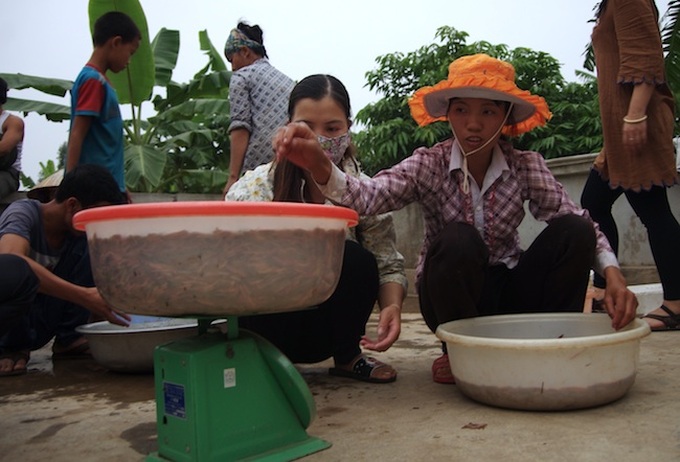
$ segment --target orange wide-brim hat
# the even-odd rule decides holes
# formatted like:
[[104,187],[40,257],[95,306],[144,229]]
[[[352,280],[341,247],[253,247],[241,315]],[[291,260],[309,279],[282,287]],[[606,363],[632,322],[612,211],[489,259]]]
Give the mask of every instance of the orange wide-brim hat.
[[515,70],[511,64],[483,54],[476,54],[458,58],[450,64],[448,78],[432,86],[420,88],[408,101],[412,116],[419,126],[424,126],[437,121],[446,121],[450,100],[456,98],[478,98],[509,102],[513,104],[511,113],[506,125],[503,129],[504,134],[514,136],[527,132],[536,127],[545,125],[552,115],[544,98],[520,89],[515,82]]

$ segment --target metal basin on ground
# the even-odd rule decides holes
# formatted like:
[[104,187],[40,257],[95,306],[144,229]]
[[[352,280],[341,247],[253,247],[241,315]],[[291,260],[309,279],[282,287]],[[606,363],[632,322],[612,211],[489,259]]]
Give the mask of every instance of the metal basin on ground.
[[[153,372],[154,350],[156,346],[177,340],[198,336],[198,320],[192,319],[169,318],[165,319],[157,318],[151,321],[135,323],[127,327],[118,326],[105,321],[87,324],[76,328],[78,332],[83,334],[88,340],[93,357],[96,361],[111,370],[118,372],[134,373]],[[217,328],[225,321],[217,321],[212,324]]]
[[650,333],[648,324],[639,318],[620,331],[612,329],[610,318],[605,314],[561,313],[519,314],[482,317],[453,321],[439,326],[435,334],[447,344],[451,368],[461,393],[477,401],[500,407],[525,410],[566,410],[593,407],[611,402],[624,396],[633,385],[637,369],[641,339]]

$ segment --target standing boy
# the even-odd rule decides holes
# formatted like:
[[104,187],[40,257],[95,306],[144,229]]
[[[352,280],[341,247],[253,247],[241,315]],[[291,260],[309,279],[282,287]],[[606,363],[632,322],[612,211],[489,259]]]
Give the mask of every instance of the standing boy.
[[127,66],[132,55],[137,51],[141,38],[140,31],[130,17],[120,12],[108,12],[100,17],[94,25],[93,38],[94,49],[89,61],[77,77],[71,92],[71,122],[66,162],[66,172],[72,170],[76,165],[89,163],[103,166],[111,172],[119,186],[120,191],[125,194],[126,190],[124,171],[123,124],[117,94],[105,74],[110,70],[115,73],[119,72]]

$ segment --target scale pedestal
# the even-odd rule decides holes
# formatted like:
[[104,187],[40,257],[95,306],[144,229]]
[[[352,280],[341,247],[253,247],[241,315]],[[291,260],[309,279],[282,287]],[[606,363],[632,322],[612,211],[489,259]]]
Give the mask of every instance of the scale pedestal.
[[289,360],[275,347],[265,339],[248,331],[238,330],[237,317],[227,317],[227,334],[207,331],[211,320],[199,320],[199,336],[158,346],[154,353],[154,366],[157,413],[158,452],[148,456],[146,461],[230,461],[234,460],[289,461],[331,447],[329,442],[307,435],[305,430],[315,417],[316,410],[312,395],[305,381]]
[[308,436],[305,431],[315,416],[315,405],[308,387],[293,365],[273,345],[253,334],[238,331],[237,314],[251,315],[293,311],[318,305],[334,292],[341,274],[347,227],[358,224],[358,213],[347,208],[317,204],[274,202],[243,202],[207,201],[134,204],[96,207],[78,212],[73,219],[74,228],[86,231],[93,275],[98,289],[109,304],[131,314],[152,314],[164,316],[228,318],[227,334],[209,332],[207,319],[199,320],[199,336],[156,347],[154,361],[159,452],[148,457],[148,461],[292,460],[331,446],[327,442]]

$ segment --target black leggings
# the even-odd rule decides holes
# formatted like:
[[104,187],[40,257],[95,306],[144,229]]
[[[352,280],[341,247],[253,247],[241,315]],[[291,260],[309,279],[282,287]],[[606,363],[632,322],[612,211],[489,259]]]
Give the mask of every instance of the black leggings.
[[491,314],[530,312],[575,312],[583,310],[590,269],[595,256],[596,239],[593,227],[589,221],[576,215],[566,215],[552,221],[523,253],[517,266],[511,269],[503,265],[489,265],[487,248],[478,231],[471,225],[464,223],[449,223],[433,242],[427,253],[418,289],[421,312],[428,327],[434,332],[438,325],[453,320]]
[[372,253],[352,241],[346,241],[341,275],[336,289],[329,299],[315,308],[302,311],[239,317],[239,326],[257,333],[269,340],[294,363],[315,363],[333,356],[337,363],[342,365],[350,363],[362,351],[358,343],[365,332],[365,327],[377,299],[379,280],[376,260]]
[[[671,211],[667,196],[666,187],[654,186],[648,191],[644,190],[636,192],[619,188],[611,189],[607,181],[603,180],[596,170],[591,170],[581,197],[582,206],[589,211],[590,215],[599,225],[601,230],[605,234],[614,250],[618,256],[619,242],[618,230],[612,212],[613,203],[623,194],[634,211],[646,228],[651,251],[658,271],[664,294],[664,300],[680,300],[680,225]],[[596,274],[594,282],[595,287],[605,288],[605,281],[601,276]]]

